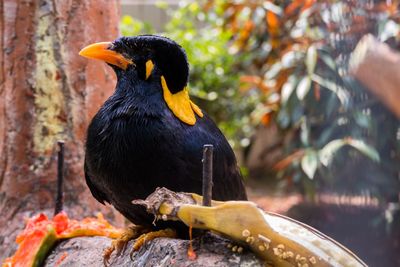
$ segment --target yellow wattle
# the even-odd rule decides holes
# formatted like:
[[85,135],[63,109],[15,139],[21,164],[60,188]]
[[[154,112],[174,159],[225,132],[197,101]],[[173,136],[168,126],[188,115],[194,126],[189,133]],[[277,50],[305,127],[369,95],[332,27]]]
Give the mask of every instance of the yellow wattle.
[[194,125],[196,122],[195,112],[199,117],[203,117],[203,114],[200,108],[190,100],[188,91],[186,87],[181,91],[177,93],[173,94],[170,91],[165,80],[164,76],[161,76],[161,83],[163,90],[163,96],[166,103],[169,108],[178,119],[185,123],[189,125]]
[[199,117],[203,117],[203,114],[201,110],[194,102],[190,100],[190,103],[193,110]]
[[154,67],[154,65],[152,61],[153,60],[149,60],[145,63],[146,69],[146,75],[145,79],[147,80],[151,74]]

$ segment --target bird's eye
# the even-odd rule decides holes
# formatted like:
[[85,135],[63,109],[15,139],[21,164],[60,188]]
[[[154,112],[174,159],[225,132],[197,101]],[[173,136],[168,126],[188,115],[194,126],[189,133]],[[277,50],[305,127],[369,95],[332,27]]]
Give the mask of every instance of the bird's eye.
[[145,78],[147,80],[151,74],[154,67],[154,65],[152,61],[153,60],[148,60],[145,64],[146,69]]

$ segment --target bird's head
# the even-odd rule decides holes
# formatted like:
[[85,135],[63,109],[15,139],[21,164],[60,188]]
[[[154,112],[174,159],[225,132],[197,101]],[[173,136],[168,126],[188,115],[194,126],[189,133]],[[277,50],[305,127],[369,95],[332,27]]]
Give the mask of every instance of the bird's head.
[[139,79],[151,87],[156,81],[162,86],[158,86],[168,107],[176,117],[186,124],[193,125],[196,123],[196,114],[201,118],[203,115],[199,107],[190,100],[187,87],[189,72],[189,66],[185,52],[182,47],[172,40],[165,37],[150,35],[144,35],[132,37],[121,37],[112,42],[104,42],[92,44],[82,49],[79,54],[85,57],[103,60],[112,66],[117,75],[118,79],[127,78]]

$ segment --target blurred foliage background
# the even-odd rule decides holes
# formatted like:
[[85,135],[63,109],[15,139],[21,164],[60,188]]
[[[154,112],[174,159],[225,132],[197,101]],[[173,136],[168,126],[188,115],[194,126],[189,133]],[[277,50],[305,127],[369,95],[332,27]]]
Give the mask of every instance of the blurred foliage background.
[[[397,1],[370,0],[346,1],[323,0],[263,1],[242,0],[238,1],[214,0],[181,2],[177,10],[169,10],[165,3],[160,2],[157,7],[167,9],[171,19],[165,26],[165,32],[159,33],[178,41],[186,50],[191,65],[190,91],[202,108],[214,118],[235,148],[250,148],[255,131],[260,127],[278,126],[283,156],[273,166],[278,182],[286,188],[299,190],[311,200],[316,200],[317,193],[330,192],[346,195],[360,195],[370,198],[377,198],[386,211],[382,217],[392,226],[394,221],[398,221],[400,182],[400,131],[398,119],[359,83],[348,75],[349,60],[351,53],[362,36],[369,32],[398,51],[400,47],[400,18]],[[152,25],[124,15],[121,22],[122,35],[135,35],[155,32]]]
[[[255,123],[251,121],[250,115],[260,100],[260,93],[257,89],[243,93],[238,88],[243,62],[249,62],[247,53],[234,53],[229,49],[230,41],[234,38],[232,30],[222,27],[224,22],[222,11],[208,13],[200,3],[194,2],[181,2],[178,10],[168,10],[167,3],[159,2],[157,7],[167,9],[172,18],[165,26],[165,32],[157,33],[178,41],[181,46],[185,49],[190,63],[190,77],[189,90],[196,103],[212,116],[229,140],[232,147],[249,146],[249,139],[254,132]],[[154,28],[151,24],[137,20],[129,16],[123,16],[120,29],[123,35],[156,34]]]

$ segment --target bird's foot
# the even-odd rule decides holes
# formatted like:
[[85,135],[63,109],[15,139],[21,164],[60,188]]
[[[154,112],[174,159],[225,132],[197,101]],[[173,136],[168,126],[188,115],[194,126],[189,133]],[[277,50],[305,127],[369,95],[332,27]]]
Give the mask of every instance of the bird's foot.
[[162,237],[175,238],[177,235],[176,231],[170,228],[165,229],[161,230],[145,233],[138,237],[133,246],[132,252],[131,253],[131,257],[134,252],[138,250],[147,242],[153,240],[153,239]]
[[150,231],[150,229],[143,226],[137,225],[131,225],[125,229],[117,239],[113,240],[110,246],[106,248],[103,252],[103,260],[104,266],[108,266],[112,253],[116,250],[117,255],[120,255],[130,240],[142,235],[145,233]]

